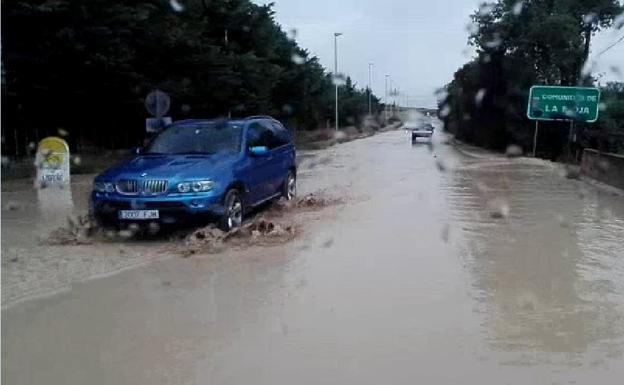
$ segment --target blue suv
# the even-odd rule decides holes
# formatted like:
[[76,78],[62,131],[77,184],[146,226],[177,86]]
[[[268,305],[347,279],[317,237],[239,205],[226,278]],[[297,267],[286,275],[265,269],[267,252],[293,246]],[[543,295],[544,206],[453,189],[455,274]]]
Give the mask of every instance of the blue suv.
[[157,135],[148,146],[137,150],[132,158],[103,172],[95,178],[91,200],[91,213],[103,224],[116,224],[143,221],[169,224],[200,216],[215,216],[221,228],[226,231],[241,225],[244,212],[262,203],[281,196],[291,201],[296,195],[296,177],[295,148],[290,135],[280,122],[270,117],[255,116],[244,119],[220,120],[186,120],[173,123]]

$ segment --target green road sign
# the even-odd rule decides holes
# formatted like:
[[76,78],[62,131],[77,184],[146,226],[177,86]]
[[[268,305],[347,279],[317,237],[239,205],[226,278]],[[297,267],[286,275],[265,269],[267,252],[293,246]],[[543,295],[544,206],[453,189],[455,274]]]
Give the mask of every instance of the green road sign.
[[598,117],[600,92],[597,88],[587,87],[569,87],[547,86],[531,86],[528,102],[527,117],[532,120],[566,120],[570,121],[595,122]]

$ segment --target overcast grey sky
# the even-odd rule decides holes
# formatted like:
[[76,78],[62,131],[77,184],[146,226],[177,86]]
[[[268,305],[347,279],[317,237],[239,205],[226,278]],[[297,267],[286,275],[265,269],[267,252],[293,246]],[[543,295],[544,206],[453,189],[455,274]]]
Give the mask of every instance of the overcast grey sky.
[[[385,73],[391,75],[392,86],[409,95],[410,105],[433,107],[436,103],[432,92],[452,79],[453,73],[473,56],[474,51],[467,47],[468,34],[466,27],[470,15],[484,0],[273,0],[276,20],[286,30],[296,29],[298,43],[315,55],[328,70],[333,71],[334,63],[333,32],[340,32],[345,35],[339,37],[339,72],[349,75],[361,88],[368,84],[368,62],[374,62],[372,88],[377,96],[383,98]],[[605,72],[606,78],[624,80],[621,73],[613,73],[611,66],[624,67],[624,41],[600,56],[595,68],[596,72]],[[624,33],[624,28],[618,31],[607,31],[594,39],[591,56],[595,56]],[[261,4],[272,2],[267,0],[254,0]]]

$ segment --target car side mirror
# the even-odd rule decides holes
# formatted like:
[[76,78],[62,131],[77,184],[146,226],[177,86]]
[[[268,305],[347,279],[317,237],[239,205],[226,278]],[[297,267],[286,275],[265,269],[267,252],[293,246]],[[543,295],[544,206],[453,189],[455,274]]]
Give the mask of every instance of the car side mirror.
[[253,156],[262,156],[267,154],[268,152],[268,148],[265,146],[255,146],[249,148],[249,153]]
[[143,148],[141,147],[133,147],[131,150],[131,154],[134,155],[139,155],[143,152]]

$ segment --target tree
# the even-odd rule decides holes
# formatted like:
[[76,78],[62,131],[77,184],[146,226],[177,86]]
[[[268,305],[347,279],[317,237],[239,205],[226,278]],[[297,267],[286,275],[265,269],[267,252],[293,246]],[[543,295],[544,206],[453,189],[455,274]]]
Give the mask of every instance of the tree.
[[[449,113],[444,116],[445,126],[459,138],[476,144],[503,150],[508,144],[516,144],[530,149],[533,129],[525,116],[528,93],[531,86],[536,84],[553,85],[588,85],[594,81],[581,71],[587,58],[591,36],[602,28],[608,28],[622,8],[616,0],[540,0],[524,1],[500,0],[494,3],[483,4],[471,17],[473,26],[469,41],[476,49],[477,57],[456,72],[453,81],[446,86],[447,96],[444,105]],[[562,130],[559,122],[543,123],[545,139],[541,143],[550,157],[555,158],[560,154],[567,141],[566,130]]]
[[[3,150],[13,150],[62,129],[70,132],[69,140],[72,148],[79,144],[115,147],[134,145],[141,142],[146,112],[142,101],[151,90],[161,89],[172,97],[171,116],[175,118],[228,116],[239,117],[257,114],[270,114],[282,119],[291,127],[316,129],[333,116],[333,84],[329,75],[317,60],[288,36],[275,21],[272,4],[258,5],[248,0],[185,0],[183,9],[174,9],[164,0],[40,0],[36,1],[2,0],[3,53],[2,122],[5,129],[12,128],[16,135],[7,136]],[[355,113],[363,111],[367,103],[363,97],[364,91],[353,89],[355,104],[351,108]]]

